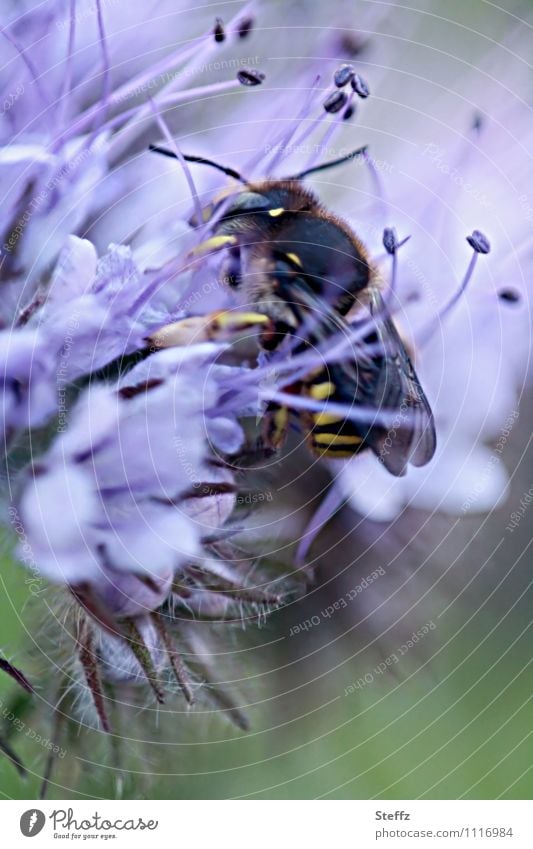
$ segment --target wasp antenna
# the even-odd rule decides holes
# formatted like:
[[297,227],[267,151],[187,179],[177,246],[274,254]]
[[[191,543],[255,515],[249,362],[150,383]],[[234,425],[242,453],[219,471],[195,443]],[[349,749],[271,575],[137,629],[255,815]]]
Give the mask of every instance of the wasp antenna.
[[288,179],[299,180],[303,179],[311,174],[326,170],[356,158],[360,156],[364,156],[369,147],[365,145],[353,151],[346,155],[310,168],[303,171]]
[[[220,171],[226,175],[245,184],[249,182],[233,169],[221,165],[211,160],[197,156],[183,154],[183,159],[188,162],[207,165]],[[150,143],[149,150],[171,158],[178,159],[177,155],[174,152]]]

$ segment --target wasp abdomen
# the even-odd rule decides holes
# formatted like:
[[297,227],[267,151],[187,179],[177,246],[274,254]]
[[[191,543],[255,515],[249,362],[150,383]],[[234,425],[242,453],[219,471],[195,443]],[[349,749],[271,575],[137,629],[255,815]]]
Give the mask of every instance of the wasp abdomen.
[[330,411],[329,406],[330,402],[345,404],[347,400],[345,391],[340,380],[341,375],[335,373],[335,369],[330,368],[322,370],[314,375],[304,383],[303,393],[314,400],[323,402],[320,409],[303,414],[301,420],[306,431],[309,444],[314,453],[333,458],[349,457],[358,452],[364,446],[365,436],[363,429],[350,419]]

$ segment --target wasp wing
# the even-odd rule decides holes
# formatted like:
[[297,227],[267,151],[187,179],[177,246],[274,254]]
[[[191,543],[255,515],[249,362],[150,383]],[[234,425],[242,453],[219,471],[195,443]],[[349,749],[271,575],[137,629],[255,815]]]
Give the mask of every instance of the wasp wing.
[[[363,321],[369,328],[362,345],[358,343],[356,355],[333,366],[331,370],[337,389],[334,400],[394,414],[391,423],[385,426],[376,415],[376,422],[360,428],[364,446],[370,447],[389,472],[397,476],[405,475],[407,464],[423,466],[431,460],[437,447],[433,415],[412,363],[380,292],[375,286],[369,292],[370,318]],[[315,316],[311,333],[314,342],[318,344],[352,329],[342,316],[316,296],[300,277],[292,281],[291,289],[300,304]]]
[[367,362],[362,363],[362,370],[369,369],[368,382],[363,395],[379,410],[395,411],[394,419],[388,429],[381,426],[369,429],[366,441],[380,460],[392,474],[403,475],[409,463],[415,466],[423,466],[432,459],[436,446],[436,435],[433,415],[412,363],[394,323],[378,289],[373,287],[370,294],[370,311],[374,325],[369,341],[376,342],[376,353],[369,355]]

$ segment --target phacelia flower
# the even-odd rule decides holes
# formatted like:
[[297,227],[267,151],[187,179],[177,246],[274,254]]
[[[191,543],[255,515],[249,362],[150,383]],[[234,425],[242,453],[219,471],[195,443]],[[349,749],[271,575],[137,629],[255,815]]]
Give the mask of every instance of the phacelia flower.
[[[505,494],[508,475],[487,447],[517,415],[518,396],[528,365],[531,234],[524,186],[531,129],[517,102],[499,113],[491,90],[483,117],[466,111],[449,127],[428,122],[415,138],[395,139],[394,103],[379,61],[387,49],[379,35],[384,9],[363,9],[353,32],[351,2],[337,2],[333,26],[328,8],[309,2],[290,13],[306,16],[306,28],[285,27],[275,45],[269,42],[269,20],[279,12],[243,3],[228,20],[164,0],[149,21],[141,3],[133,6],[126,31],[114,3],[86,3],[57,3],[13,12],[3,31],[3,90],[11,93],[0,114],[0,184],[3,200],[0,270],[0,362],[3,385],[2,425],[8,484],[4,497],[5,524],[14,509],[37,571],[59,594],[63,628],[56,664],[63,676],[57,702],[70,699],[72,716],[107,733],[112,727],[110,705],[162,703],[177,694],[191,704],[199,695],[223,710],[242,728],[247,725],[236,696],[220,683],[216,649],[220,623],[258,620],[300,589],[311,573],[309,552],[315,538],[342,501],[372,520],[391,520],[408,505],[450,512],[491,509]],[[276,564],[268,534],[239,495],[253,490],[263,471],[253,466],[262,446],[257,426],[269,411],[289,409],[301,440],[303,416],[322,413],[319,399],[293,391],[298,382],[349,359],[360,368],[382,350],[372,333],[376,320],[362,297],[340,328],[321,338],[309,313],[290,336],[272,351],[256,343],[272,299],[256,294],[243,306],[231,261],[231,237],[212,236],[238,189],[249,183],[284,178],[310,185],[336,219],[354,231],[368,257],[368,274],[414,363],[436,420],[437,449],[430,463],[391,474],[376,451],[332,461],[304,455],[331,475],[329,494],[301,529],[289,508],[284,529],[297,554]],[[395,410],[341,401],[325,413],[396,435]],[[334,325],[333,294],[317,310]],[[150,145],[171,153],[166,159],[149,150]],[[320,165],[339,160],[337,169],[325,171]]]

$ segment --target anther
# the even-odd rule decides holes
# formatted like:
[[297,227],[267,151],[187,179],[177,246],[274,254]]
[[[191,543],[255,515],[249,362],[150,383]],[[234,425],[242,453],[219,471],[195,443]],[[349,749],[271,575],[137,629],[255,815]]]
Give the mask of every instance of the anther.
[[363,99],[367,98],[370,94],[370,90],[367,83],[359,74],[355,73],[351,79],[351,85],[353,89],[356,94]]
[[352,31],[346,31],[341,36],[339,40],[339,48],[342,53],[351,58],[358,56],[364,51],[368,43],[368,39],[366,39],[359,33]]
[[388,254],[393,255],[395,254],[398,247],[397,235],[394,228],[385,228],[383,232],[383,244]]
[[476,253],[483,254],[488,254],[491,249],[490,243],[487,237],[479,230],[474,230],[470,236],[467,236],[467,241]]
[[419,342],[419,347],[422,347],[431,337],[436,329],[450,314],[465,292],[472,277],[476,266],[479,254],[488,254],[490,251],[490,243],[487,237],[478,230],[474,230],[472,234],[466,237],[468,244],[472,247],[473,251],[469,264],[462,282],[457,290],[429,324],[424,332],[420,335]]
[[238,23],[237,31],[239,39],[244,39],[248,37],[252,30],[254,25],[254,20],[252,17],[245,18]]
[[333,114],[339,112],[346,104],[347,100],[347,96],[344,91],[337,90],[327,97],[323,104],[326,112]]
[[479,113],[475,113],[472,124],[472,128],[475,132],[479,133],[483,127],[484,121],[483,116]]
[[226,35],[223,22],[221,18],[217,17],[215,21],[213,32],[215,42],[221,43],[226,39]]
[[262,72],[247,68],[244,68],[238,71],[237,78],[241,85],[248,86],[256,86],[261,84],[264,80],[265,76]]
[[334,75],[334,83],[337,88],[341,88],[348,84],[351,80],[355,73],[354,67],[350,64],[345,63],[339,66]]
[[516,290],[512,289],[503,289],[498,292],[498,297],[505,302],[514,304],[520,302],[520,294]]
[[356,110],[355,104],[349,103],[342,116],[342,121],[347,121],[351,119],[354,114],[355,114]]

